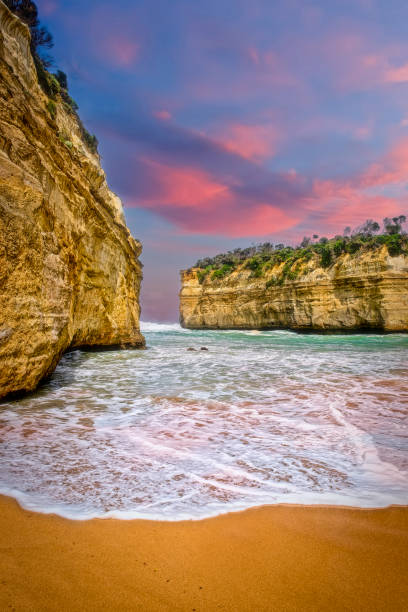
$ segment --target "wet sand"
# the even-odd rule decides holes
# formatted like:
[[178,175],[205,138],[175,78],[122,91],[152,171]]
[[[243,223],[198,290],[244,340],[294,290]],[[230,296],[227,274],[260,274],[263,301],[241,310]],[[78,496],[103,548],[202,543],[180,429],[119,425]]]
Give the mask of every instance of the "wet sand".
[[43,515],[22,510],[14,500],[0,496],[0,610],[61,611],[107,610],[186,611],[203,612],[221,610],[238,612],[303,610],[379,610],[395,611],[408,609],[408,507],[373,510],[307,506],[268,506],[200,521],[170,522],[101,520],[71,521],[52,515]]

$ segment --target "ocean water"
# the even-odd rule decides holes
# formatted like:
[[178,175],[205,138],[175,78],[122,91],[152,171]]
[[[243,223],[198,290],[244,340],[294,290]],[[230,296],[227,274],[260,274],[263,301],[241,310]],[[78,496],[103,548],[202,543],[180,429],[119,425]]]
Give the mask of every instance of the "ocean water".
[[[175,325],[145,324],[141,325],[149,347],[145,351],[73,352],[64,356],[51,380],[30,396],[0,405],[0,492],[17,498],[25,508],[81,519],[93,517],[145,518],[167,520],[196,519],[265,504],[288,503],[319,503],[374,507],[408,503],[408,335],[302,335],[287,331],[187,331]],[[206,346],[208,351],[186,350]]]

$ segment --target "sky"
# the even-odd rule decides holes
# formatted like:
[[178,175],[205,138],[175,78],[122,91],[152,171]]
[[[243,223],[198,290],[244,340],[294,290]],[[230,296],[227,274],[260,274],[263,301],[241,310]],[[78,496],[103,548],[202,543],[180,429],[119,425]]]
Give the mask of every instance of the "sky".
[[54,34],[54,65],[67,73],[71,95],[79,105],[79,113],[87,129],[98,136],[101,158],[111,189],[121,196],[129,229],[143,243],[142,321],[178,321],[179,270],[192,266],[198,258],[261,242],[296,244],[306,235],[333,236],[370,218],[380,221],[386,216],[407,214],[408,142],[408,3],[403,0],[160,0],[37,0],[41,21]]

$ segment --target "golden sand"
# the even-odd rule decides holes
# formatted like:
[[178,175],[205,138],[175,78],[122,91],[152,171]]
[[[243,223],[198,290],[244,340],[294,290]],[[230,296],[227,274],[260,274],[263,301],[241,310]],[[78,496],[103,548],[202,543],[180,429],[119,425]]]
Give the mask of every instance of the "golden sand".
[[0,496],[1,521],[0,532],[0,610],[32,611],[143,610],[155,612],[160,610],[205,612],[218,610],[239,612],[327,610],[408,611],[408,507],[373,510],[308,506],[268,506],[200,521],[168,522],[103,520],[71,521],[52,515],[43,515],[22,510],[14,500]]

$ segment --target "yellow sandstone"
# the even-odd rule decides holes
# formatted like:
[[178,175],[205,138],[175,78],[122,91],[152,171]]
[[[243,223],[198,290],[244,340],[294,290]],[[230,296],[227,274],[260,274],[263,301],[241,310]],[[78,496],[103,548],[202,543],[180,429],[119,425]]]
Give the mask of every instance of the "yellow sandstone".
[[403,255],[391,258],[386,247],[377,250],[361,252],[354,255],[342,254],[330,268],[322,268],[317,257],[301,265],[295,263],[292,272],[295,280],[285,280],[281,285],[283,263],[266,270],[261,277],[255,277],[244,264],[222,279],[212,279],[210,272],[200,285],[197,269],[181,272],[180,313],[181,324],[186,328],[241,329],[281,328],[298,330],[339,331],[373,330],[393,332],[408,330],[408,257]]
[[71,348],[85,346],[122,346],[143,347],[144,341],[139,329],[139,291],[141,278],[140,243],[133,238],[126,226],[119,198],[109,190],[98,156],[90,151],[82,141],[80,129],[75,115],[66,108],[61,100],[55,102],[56,114],[50,112],[48,98],[39,86],[30,48],[29,29],[0,2],[0,398],[11,392],[29,391],[54,370],[63,352]]

